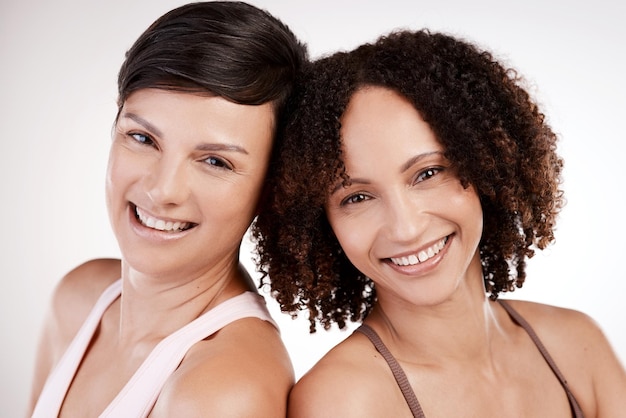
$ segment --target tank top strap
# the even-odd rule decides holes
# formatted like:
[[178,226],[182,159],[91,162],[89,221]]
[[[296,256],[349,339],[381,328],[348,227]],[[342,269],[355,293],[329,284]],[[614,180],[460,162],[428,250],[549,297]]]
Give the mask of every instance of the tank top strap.
[[504,300],[498,299],[499,304],[502,306],[515,323],[522,327],[527,333],[538,349],[560,382],[566,393],[574,416],[576,418],[583,418],[582,410],[570,389],[565,378],[541,341],[529,323],[513,308]]
[[[191,346],[213,334],[228,324],[242,318],[253,317],[269,322],[278,329],[267,309],[264,298],[259,294],[252,292],[245,292],[221,303],[193,321],[159,342],[140,367],[101,415],[101,417],[117,417],[121,416],[144,417],[149,414],[165,382],[178,366]],[[57,416],[79,365],[106,309],[120,296],[122,289],[121,279],[108,287],[102,294],[66,351],[48,378],[35,407],[31,418],[48,418]]]
[[122,287],[122,280],[119,279],[107,287],[99,298],[74,338],[57,364],[47,379],[31,417],[40,418],[57,416],[69,387],[97,328],[104,313],[111,304],[120,296]]
[[225,301],[216,306],[179,330],[171,334],[160,342],[156,346],[132,377],[99,417],[117,417],[121,416],[136,417],[146,417],[152,409],[166,381],[178,367],[189,349],[196,343],[206,338],[236,320],[249,317],[255,317],[269,322],[278,329],[277,325],[272,319],[265,305],[265,301],[261,295],[248,291]]
[[355,330],[365,335],[372,343],[376,349],[383,357],[389,366],[398,385],[412,413],[413,417],[418,418],[425,418],[424,414],[417,398],[409,383],[408,378],[399,364],[384,344],[376,332],[372,328],[365,324],[363,324]]

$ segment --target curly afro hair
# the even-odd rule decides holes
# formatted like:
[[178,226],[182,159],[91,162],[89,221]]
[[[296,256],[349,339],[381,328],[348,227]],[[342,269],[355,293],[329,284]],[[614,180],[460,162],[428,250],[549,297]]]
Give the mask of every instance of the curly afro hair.
[[353,93],[364,86],[380,86],[394,90],[412,103],[443,145],[448,159],[456,167],[462,185],[476,188],[483,210],[483,232],[479,246],[486,290],[494,300],[502,292],[512,291],[524,284],[526,260],[534,255],[534,248],[543,249],[554,240],[555,220],[563,204],[561,184],[562,159],[556,154],[557,138],[514,70],[503,67],[491,54],[464,40],[444,34],[423,30],[395,32],[348,52],[340,52],[308,64],[289,104],[292,113],[280,130],[269,174],[267,197],[262,203],[251,233],[257,244],[257,264],[262,275],[261,286],[269,285],[282,310],[294,316],[301,310],[309,309],[310,332],[315,332],[317,321],[327,330],[334,323],[344,329],[347,321],[363,321],[377,300],[373,282],[354,267],[343,253],[326,217],[324,207],[330,188],[340,178],[348,180],[342,160],[341,118]]

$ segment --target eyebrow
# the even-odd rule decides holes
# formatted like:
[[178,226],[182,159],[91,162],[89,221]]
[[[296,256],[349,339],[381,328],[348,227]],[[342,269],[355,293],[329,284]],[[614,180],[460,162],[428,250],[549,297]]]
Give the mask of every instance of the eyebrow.
[[[349,180],[350,185],[355,184],[366,185],[371,183],[371,182],[365,179],[355,178],[350,177]],[[330,194],[332,195],[341,189],[344,185],[345,180],[341,179],[343,180],[337,182],[335,186],[333,188]]]
[[[435,155],[443,155],[443,151],[433,151],[416,155],[412,157],[401,166],[400,173],[403,173],[410,169],[414,165],[420,161],[428,157]],[[369,180],[360,178],[355,178],[349,177],[350,184],[367,185],[372,183]],[[331,192],[331,195],[335,193],[344,186],[344,180],[338,182],[333,188]]]
[[195,147],[196,150],[201,151],[225,151],[238,152],[247,155],[249,154],[246,149],[238,145],[233,144],[211,143],[202,143]]
[[403,173],[410,169],[411,167],[420,161],[428,157],[435,155],[443,155],[443,151],[431,151],[433,152],[428,152],[420,154],[417,155],[411,158],[401,166],[400,173]]
[[131,112],[126,112],[122,114],[122,117],[130,119],[139,124],[143,126],[143,127],[157,136],[163,136],[161,130],[148,121],[138,115]]
[[[247,155],[249,154],[247,150],[239,145],[218,143],[201,143],[195,147],[196,150],[201,151],[225,151],[238,152]],[[122,117],[130,119],[139,124],[152,133],[157,136],[162,137],[163,135],[162,131],[151,123],[140,116],[131,112],[125,112]]]

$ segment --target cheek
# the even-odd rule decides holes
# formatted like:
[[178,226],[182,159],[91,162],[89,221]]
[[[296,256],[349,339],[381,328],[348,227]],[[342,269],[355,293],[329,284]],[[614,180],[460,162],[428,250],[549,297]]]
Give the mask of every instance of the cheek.
[[105,180],[105,192],[107,204],[110,211],[113,202],[123,199],[130,186],[137,183],[141,177],[141,173],[148,169],[145,163],[140,159],[132,158],[128,151],[114,143],[111,148],[108,161]]
[[359,269],[362,263],[359,260],[366,258],[372,243],[369,234],[369,229],[364,225],[357,224],[349,219],[343,219],[330,221],[331,226],[339,243],[348,259]]
[[118,221],[121,215],[120,203],[123,199],[120,190],[122,187],[122,179],[124,172],[122,169],[122,165],[113,147],[112,146],[109,156],[105,180],[105,201],[110,223],[116,236],[118,235]]
[[111,149],[108,162],[106,176],[106,183],[107,195],[119,187],[126,177],[130,174],[130,170],[134,166],[131,164],[123,164],[123,153],[119,152],[114,145]]
[[118,180],[120,168],[119,167],[120,165],[118,161],[119,160],[114,147],[112,147],[110,151],[107,167],[105,181],[105,188],[106,200],[110,211],[111,202],[114,193],[119,180]]
[[482,216],[483,218],[482,207],[479,197],[474,188],[470,186],[466,189],[464,189],[463,197],[465,201],[465,205],[467,206],[469,214],[474,219],[476,219],[482,226]]
[[214,219],[221,219],[222,223],[231,225],[239,230],[242,227],[246,228],[251,222],[256,213],[263,183],[257,179],[253,179],[242,179],[236,183],[224,182],[214,182],[211,186],[207,186],[206,179],[202,179],[194,188],[199,191],[196,195],[200,206],[210,213],[210,217]]
[[467,229],[478,236],[478,240],[482,234],[483,222],[483,214],[480,200],[474,188],[471,186],[465,189],[461,188],[458,193],[455,193],[454,197],[450,199],[450,206],[457,215],[459,224],[465,224]]

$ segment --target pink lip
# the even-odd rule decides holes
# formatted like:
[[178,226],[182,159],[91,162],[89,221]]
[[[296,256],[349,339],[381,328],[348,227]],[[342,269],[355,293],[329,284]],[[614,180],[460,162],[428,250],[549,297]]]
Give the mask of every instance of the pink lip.
[[134,205],[130,204],[128,207],[129,222],[132,229],[136,235],[143,239],[157,243],[163,243],[177,240],[189,234],[193,230],[195,226],[185,230],[176,232],[168,231],[162,231],[144,226],[136,217]]
[[[427,244],[416,250],[411,250],[404,253],[398,254],[387,258],[393,258],[397,258],[406,257],[417,254],[422,251],[424,251],[433,246],[437,243],[441,241],[444,237],[439,239],[438,239],[431,242]],[[449,239],[451,235],[447,237],[449,241]]]
[[[392,262],[390,258],[383,259],[384,263],[395,271],[403,275],[418,276],[428,274],[438,266],[446,255],[454,238],[454,235],[450,235],[444,247],[434,256],[425,261],[413,265],[401,266]],[[394,257],[394,258],[416,254],[416,252],[408,252],[408,253]],[[427,248],[435,243],[433,242],[424,248]]]

